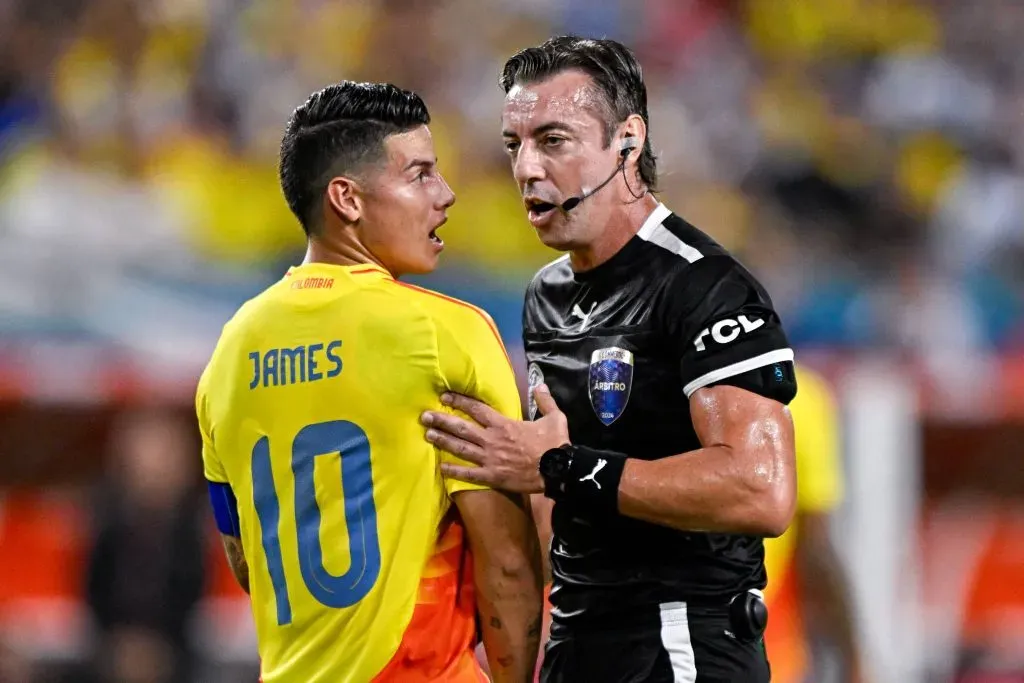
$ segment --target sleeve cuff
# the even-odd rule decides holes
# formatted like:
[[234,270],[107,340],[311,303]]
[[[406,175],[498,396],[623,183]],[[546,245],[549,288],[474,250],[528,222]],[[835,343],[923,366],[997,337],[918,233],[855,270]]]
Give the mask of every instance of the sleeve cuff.
[[770,364],[795,360],[792,348],[785,348],[765,353],[709,372],[693,380],[685,385],[683,391],[687,398],[699,389],[727,378],[757,369]]

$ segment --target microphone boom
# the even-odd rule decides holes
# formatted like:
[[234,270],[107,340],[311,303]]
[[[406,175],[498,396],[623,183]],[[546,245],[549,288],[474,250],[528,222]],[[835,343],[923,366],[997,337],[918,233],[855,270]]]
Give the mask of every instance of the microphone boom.
[[588,191],[584,191],[581,195],[571,197],[565,200],[559,207],[563,212],[567,213],[576,207],[586,199],[595,194],[609,183],[620,171],[624,173],[626,158],[625,154],[616,168],[605,180],[592,190]]

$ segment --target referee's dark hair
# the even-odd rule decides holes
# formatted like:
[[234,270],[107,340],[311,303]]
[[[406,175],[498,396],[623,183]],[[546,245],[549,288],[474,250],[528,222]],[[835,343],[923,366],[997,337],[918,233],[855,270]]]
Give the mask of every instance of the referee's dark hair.
[[[632,114],[640,115],[649,130],[646,86],[643,79],[642,69],[634,53],[620,42],[609,39],[590,39],[569,35],[552,38],[540,45],[521,50],[506,61],[498,82],[506,94],[513,86],[539,82],[567,70],[580,70],[591,76],[601,97],[604,111],[600,112],[605,123],[605,146],[609,145],[616,127]],[[652,192],[657,190],[657,165],[648,134],[638,164],[638,170],[641,179]]]
[[419,95],[390,84],[344,81],[326,87],[310,96],[307,101],[296,109],[289,120],[281,143],[279,174],[281,187],[286,201],[308,236],[316,234],[321,228],[322,218],[319,207],[330,180],[335,177],[357,173],[368,165],[379,162],[383,157],[385,139],[391,135],[406,132],[431,122],[427,107]]

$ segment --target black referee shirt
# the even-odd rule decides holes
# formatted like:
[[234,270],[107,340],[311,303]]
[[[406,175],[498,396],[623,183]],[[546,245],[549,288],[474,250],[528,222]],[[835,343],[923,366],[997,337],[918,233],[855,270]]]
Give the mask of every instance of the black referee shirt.
[[[540,270],[527,289],[524,312],[524,338],[531,387],[545,381],[567,418],[572,443],[622,452],[631,457],[652,460],[701,448],[690,417],[688,397],[699,388],[716,384],[734,384],[788,403],[795,393],[791,350],[768,294],[749,272],[708,236],[659,204],[634,238],[610,260],[585,273],[573,273],[567,255]],[[586,623],[588,619],[630,614],[637,606],[674,601],[726,601],[741,590],[765,587],[764,550],[760,537],[678,531],[621,516],[598,518],[561,501],[553,507],[551,560],[554,579],[551,597],[556,623]],[[537,417],[531,395],[530,418]]]

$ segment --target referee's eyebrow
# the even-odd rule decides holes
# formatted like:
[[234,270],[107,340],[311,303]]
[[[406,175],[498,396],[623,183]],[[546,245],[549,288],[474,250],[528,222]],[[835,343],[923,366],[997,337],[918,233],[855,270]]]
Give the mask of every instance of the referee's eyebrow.
[[[571,132],[570,128],[567,124],[560,122],[554,121],[552,122],[547,122],[536,127],[530,132],[530,137],[538,137],[550,132],[560,131],[563,132]],[[510,138],[519,137],[514,131],[508,130],[502,132],[503,137]]]

